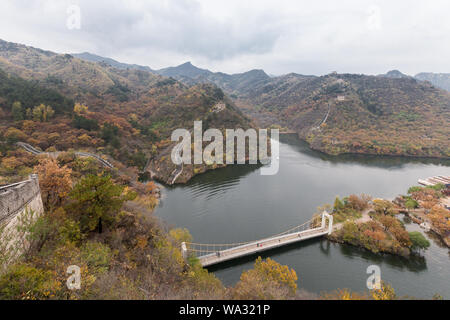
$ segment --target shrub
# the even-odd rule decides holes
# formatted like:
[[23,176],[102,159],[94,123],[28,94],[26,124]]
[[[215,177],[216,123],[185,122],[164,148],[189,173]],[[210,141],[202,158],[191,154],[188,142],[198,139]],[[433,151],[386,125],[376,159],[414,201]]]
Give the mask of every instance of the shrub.
[[367,208],[370,200],[370,197],[365,195],[358,196],[354,194],[349,196],[347,202],[348,202],[348,206],[356,210],[361,211]]
[[394,206],[393,205],[391,201],[379,199],[375,199],[377,200],[373,200],[374,208],[377,213],[380,213],[386,215],[391,215],[395,213],[395,212],[393,209]]
[[421,191],[423,188],[419,186],[412,186],[414,187],[410,187],[408,190],[408,194],[411,194],[415,192]]
[[12,144],[17,142],[19,141],[23,141],[27,139],[27,135],[25,133],[18,129],[13,127],[11,127],[7,129],[4,135],[8,143]]
[[75,114],[74,117],[74,119],[72,123],[73,126],[78,129],[84,129],[90,131],[99,129],[99,126],[97,120],[93,119],[89,119],[79,115]]
[[114,148],[118,148],[120,145],[119,138],[118,140],[119,129],[116,125],[109,123],[105,123],[103,126],[101,133],[101,137],[107,144],[111,144]]
[[409,233],[409,237],[411,241],[412,245],[411,244],[411,249],[416,250],[428,249],[430,247],[430,243],[422,234],[422,233],[415,231],[416,232],[411,232]]
[[111,262],[112,256],[111,250],[108,246],[98,242],[89,241],[82,246],[81,251],[81,257],[84,262],[91,268],[98,272],[103,272],[107,270]]
[[23,120],[24,116],[24,113],[22,107],[21,102],[17,101],[13,103],[12,106],[11,112],[15,121],[19,121]]
[[59,227],[58,232],[59,237],[62,242],[68,242],[78,243],[83,237],[81,233],[80,226],[79,222],[77,222],[69,218],[65,218],[61,226]]
[[20,300],[24,299],[28,300],[43,299],[50,298],[55,296],[55,292],[60,290],[60,284],[56,281],[53,273],[24,264],[20,264],[11,267],[5,274],[0,277],[0,299],[11,300]]
[[391,286],[383,281],[381,281],[381,288],[379,289],[375,289],[370,291],[373,300],[396,300],[397,298],[395,291]]
[[415,200],[411,198],[407,199],[405,203],[405,207],[408,209],[414,209],[419,207],[419,203]]

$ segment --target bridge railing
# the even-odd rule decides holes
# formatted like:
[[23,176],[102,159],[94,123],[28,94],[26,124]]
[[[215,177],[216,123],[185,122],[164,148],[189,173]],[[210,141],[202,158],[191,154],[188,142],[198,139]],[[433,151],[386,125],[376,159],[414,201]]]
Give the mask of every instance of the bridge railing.
[[210,244],[190,243],[186,243],[186,251],[188,256],[194,256],[198,258],[219,252],[220,252],[238,247],[247,245],[253,242],[254,241],[248,241],[250,242],[246,242],[227,244]]
[[262,239],[243,242],[232,243],[224,244],[210,244],[200,243],[186,242],[182,244],[182,248],[183,254],[186,258],[193,256],[199,258],[220,252],[240,247],[244,247],[248,245],[253,245],[259,242],[263,243],[274,239],[310,230],[324,229],[328,227],[326,220],[327,216],[326,218],[323,213],[322,216],[315,217],[312,219],[302,224],[289,229],[283,232],[266,237]]

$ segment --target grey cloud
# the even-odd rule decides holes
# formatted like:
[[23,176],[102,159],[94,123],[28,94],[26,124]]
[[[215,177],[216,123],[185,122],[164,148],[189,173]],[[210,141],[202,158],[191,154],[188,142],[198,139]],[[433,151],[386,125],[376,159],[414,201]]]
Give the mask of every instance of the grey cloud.
[[251,19],[227,21],[218,21],[202,12],[199,2],[183,0],[166,3],[154,2],[135,7],[125,8],[122,1],[97,2],[93,5],[88,5],[88,2],[80,2],[83,19],[83,26],[80,33],[96,42],[99,50],[103,52],[123,47],[148,48],[179,52],[188,55],[198,55],[214,60],[220,60],[244,53],[262,54],[270,51],[282,31],[263,23],[268,17],[258,17]]
[[[450,63],[447,58],[450,54],[450,23],[447,16],[450,11],[450,1],[436,0],[431,4],[417,0],[400,0],[396,1],[378,0],[322,0],[313,2],[304,0],[229,0],[225,2],[212,0],[136,0],[130,1],[112,0],[108,1],[76,0],[1,0],[0,5],[0,38],[60,52],[75,52],[88,51],[131,63],[147,64],[154,69],[178,64],[189,60],[201,67],[227,72],[239,72],[254,68],[264,68],[268,73],[277,74],[291,72],[321,74],[333,71],[381,74],[394,67],[410,74],[422,71],[450,72]],[[66,29],[67,7],[71,4],[79,5],[82,12],[82,30],[70,30]]]

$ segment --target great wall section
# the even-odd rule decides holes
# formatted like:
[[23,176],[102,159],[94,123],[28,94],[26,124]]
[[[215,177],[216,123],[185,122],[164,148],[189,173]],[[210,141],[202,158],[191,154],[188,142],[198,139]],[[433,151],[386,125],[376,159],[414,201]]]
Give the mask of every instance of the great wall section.
[[28,208],[39,214],[43,213],[43,205],[40,192],[39,183],[37,175],[31,175],[28,180],[13,184],[0,187],[0,224],[10,224],[14,222],[14,220]]
[[[2,230],[0,237],[2,237],[1,241],[7,242],[6,248],[12,246],[14,241],[25,239],[19,239],[24,235],[17,231],[17,228],[21,222],[20,216],[21,218],[27,213],[33,212],[33,219],[43,214],[44,210],[39,183],[38,176],[33,174],[34,175],[30,175],[29,179],[21,182],[3,186],[0,186],[0,227]],[[6,238],[11,235],[13,236],[10,238]]]

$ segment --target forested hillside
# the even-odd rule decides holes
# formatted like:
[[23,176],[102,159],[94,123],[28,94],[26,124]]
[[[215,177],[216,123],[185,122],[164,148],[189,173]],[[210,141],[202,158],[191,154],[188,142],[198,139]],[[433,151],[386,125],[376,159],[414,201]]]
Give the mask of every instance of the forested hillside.
[[279,126],[296,131],[301,138],[309,142],[312,148],[331,154],[356,153],[434,157],[450,157],[450,147],[448,141],[450,130],[450,94],[428,83],[393,72],[386,76],[374,76],[343,74],[332,74],[319,77],[294,74],[271,78],[259,71],[252,71],[241,75],[222,75],[221,80],[216,73],[196,80],[213,82],[224,89],[235,101],[238,106],[250,117],[254,118],[262,127]]
[[[360,153],[436,157],[449,157],[450,93],[396,71],[380,76],[333,74],[319,77],[301,75],[293,73],[277,77],[270,77],[261,70],[254,70],[240,74],[215,73],[186,63],[179,66],[148,72],[133,68],[113,68],[110,59],[88,56],[83,58],[101,62],[95,63],[78,59],[68,55],[61,55],[21,45],[0,41],[0,67],[9,73],[38,81],[39,85],[52,89],[88,107],[90,114],[76,119],[78,127],[83,126],[91,131],[98,126],[95,122],[114,124],[118,129],[114,144],[118,146],[117,140],[127,141],[120,152],[109,149],[109,153],[120,159],[139,158],[139,166],[144,166],[144,155],[159,154],[154,148],[167,151],[168,144],[163,142],[174,128],[182,127],[191,128],[194,119],[208,119],[214,104],[226,101],[227,108],[224,114],[216,115],[215,125],[222,129],[226,125],[246,127],[251,126],[250,122],[242,113],[251,118],[261,127],[278,126],[295,131],[315,149],[331,154]],[[167,78],[154,73],[161,73],[171,77]],[[100,144],[93,147],[106,147]]]
[[[204,125],[205,130],[209,126],[220,128],[248,127],[252,124],[224,94],[221,89],[211,84],[199,84],[190,86],[170,78],[166,78],[146,71],[131,69],[117,69],[105,63],[93,63],[81,60],[69,55],[62,55],[0,40],[0,78],[0,111],[2,115],[0,122],[0,136],[11,144],[16,141],[24,141],[45,151],[84,150],[89,150],[108,155],[126,165],[142,170],[149,157],[156,156],[170,145],[170,133],[177,128],[192,128],[194,120],[208,120]],[[217,103],[224,103],[226,107],[220,115],[212,114],[212,110]]]
[[[346,153],[361,153],[418,156],[450,157],[450,149],[448,141],[450,123],[450,95],[446,92],[411,78],[383,78],[360,75],[330,75],[307,81],[303,80],[303,84],[296,84],[301,88],[286,92],[279,97],[285,98],[276,105],[284,108],[274,111],[282,123],[298,132],[300,136],[309,142],[313,148],[333,154]],[[262,105],[269,108],[274,104],[263,100]],[[309,96],[305,91],[304,87],[308,87]]]
[[245,113],[263,127],[276,126],[296,131],[301,138],[309,142],[312,148],[331,154],[356,153],[433,157],[450,157],[450,147],[447,139],[450,134],[450,93],[438,88],[442,86],[446,78],[442,75],[432,77],[416,76],[418,78],[436,83],[438,77],[441,84],[436,86],[426,81],[421,81],[395,70],[379,76],[334,73],[324,76],[307,76],[293,73],[276,77],[269,77],[263,70],[254,70],[240,74],[213,73],[187,63],[176,67],[164,69],[173,77],[187,84],[206,83],[213,83],[223,89]]
[[[60,94],[55,90],[43,88],[37,81],[27,81],[16,76],[10,75],[1,70],[0,71],[0,96],[2,99],[1,103],[7,108],[12,108],[14,102],[21,101],[23,110],[24,111],[40,104],[40,103],[49,104],[53,106],[57,113],[63,114],[72,111],[74,103],[73,100],[67,98]],[[23,118],[26,114],[15,114],[19,118]]]

